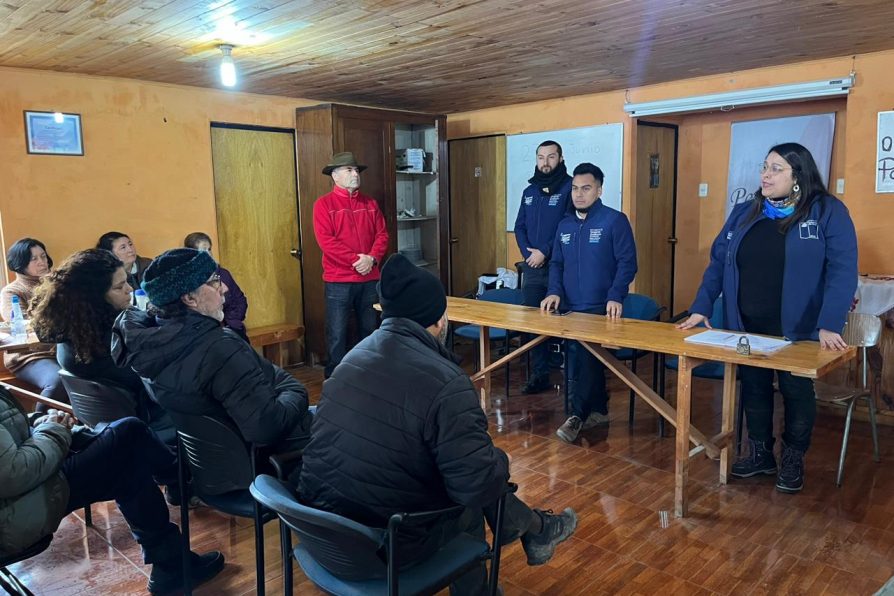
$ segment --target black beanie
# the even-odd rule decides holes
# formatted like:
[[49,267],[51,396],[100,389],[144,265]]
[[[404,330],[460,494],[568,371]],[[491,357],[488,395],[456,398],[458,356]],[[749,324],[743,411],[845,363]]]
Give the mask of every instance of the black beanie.
[[378,285],[378,291],[382,312],[382,318],[397,317],[407,318],[426,328],[438,322],[446,311],[447,303],[443,285],[437,277],[413,264],[401,254],[396,253],[390,256],[381,270],[381,278]]
[[202,286],[217,269],[217,264],[207,251],[200,251],[189,248],[177,248],[165,252],[154,259],[145,271],[141,287],[147,293],[149,301],[156,306],[163,306],[176,301],[184,294],[188,293]]

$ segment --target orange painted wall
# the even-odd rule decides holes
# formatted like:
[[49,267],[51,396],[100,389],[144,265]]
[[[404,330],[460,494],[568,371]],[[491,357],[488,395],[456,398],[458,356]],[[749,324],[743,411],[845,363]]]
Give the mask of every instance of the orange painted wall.
[[[26,235],[41,239],[58,262],[73,251],[93,246],[101,233],[112,229],[131,234],[141,255],[152,256],[180,244],[188,231],[205,230],[216,240],[216,222],[210,142],[211,121],[294,128],[294,108],[317,102],[108,78],[17,69],[0,68],[0,213],[5,246]],[[81,114],[85,153],[83,157],[30,155],[26,153],[23,110],[75,112]]]
[[[846,181],[846,192],[840,196],[848,205],[858,231],[860,255],[859,267],[862,272],[894,272],[894,266],[886,256],[894,251],[894,236],[886,232],[886,223],[894,220],[894,196],[874,193],[874,172],[877,111],[894,109],[894,79],[891,75],[894,51],[888,51],[679,81],[629,90],[629,100],[637,102],[845,76],[853,68],[857,74],[857,83],[845,100],[805,103],[666,118],[680,125],[678,196],[677,247],[675,302],[680,310],[691,301],[707,261],[710,244],[722,225],[729,154],[730,123],[738,121],[836,110],[837,122],[831,181],[842,176]],[[458,138],[491,134],[512,134],[620,122],[625,123],[624,152],[623,208],[635,224],[634,195],[631,155],[635,155],[635,122],[623,113],[624,91],[598,94],[454,114],[448,117],[448,138]],[[506,263],[513,263],[520,258],[511,233]],[[709,198],[697,199],[698,182],[709,182]]]

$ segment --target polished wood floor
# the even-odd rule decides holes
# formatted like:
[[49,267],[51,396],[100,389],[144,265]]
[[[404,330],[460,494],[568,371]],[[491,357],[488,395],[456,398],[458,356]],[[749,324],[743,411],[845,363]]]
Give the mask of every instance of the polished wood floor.
[[[638,403],[634,425],[628,425],[627,392],[612,381],[611,425],[584,432],[574,446],[558,441],[553,432],[564,419],[562,400],[555,391],[531,397],[519,393],[522,371],[514,368],[510,399],[502,402],[491,420],[493,440],[512,457],[512,479],[520,485],[519,496],[533,506],[558,510],[572,505],[580,517],[579,529],[546,566],[528,568],[518,542],[505,549],[500,579],[507,595],[558,594],[872,594],[894,574],[894,428],[880,427],[882,464],[872,462],[868,424],[856,421],[852,433],[844,486],[837,489],[834,480],[843,423],[836,415],[821,411],[808,458],[805,490],[796,496],[776,493],[772,477],[755,478],[719,486],[716,463],[699,457],[691,467],[691,514],[684,521],[672,518],[674,440],[656,437],[656,415],[646,406]],[[141,563],[140,553],[113,502],[93,506],[94,528],[87,528],[76,513],[64,520],[48,552],[12,568],[36,594],[144,594],[148,568]],[[197,590],[199,594],[254,594],[254,552],[252,524],[201,508],[191,514],[194,550],[222,549],[228,565],[219,577]],[[720,427],[720,390],[715,382],[695,381],[693,422],[709,435]],[[282,584],[276,527],[270,523],[266,531],[267,593],[281,593]],[[297,368],[293,373],[307,384],[315,401],[320,394],[322,369]],[[319,594],[296,567],[295,594]],[[494,376],[496,396],[504,389],[501,373]],[[674,376],[669,373],[668,386],[672,394]],[[178,520],[178,509],[171,508],[172,519]]]

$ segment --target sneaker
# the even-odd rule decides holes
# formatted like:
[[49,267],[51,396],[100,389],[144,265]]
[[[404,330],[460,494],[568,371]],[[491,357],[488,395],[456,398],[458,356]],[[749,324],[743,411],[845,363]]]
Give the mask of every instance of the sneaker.
[[557,429],[556,433],[559,438],[564,441],[570,443],[575,441],[582,427],[582,420],[577,416],[571,416]]
[[732,466],[731,471],[732,476],[740,478],[746,478],[761,474],[771,475],[777,473],[777,464],[774,455],[772,451],[772,447],[768,448],[764,442],[754,440],[749,437],[748,439],[749,447],[749,455],[740,457]]
[[542,528],[540,533],[536,534],[529,532],[521,537],[522,545],[527,557],[527,563],[532,566],[544,564],[552,558],[557,545],[569,538],[575,531],[577,524],[577,517],[572,508],[566,508],[560,515],[553,514],[552,510],[534,510],[542,519]]
[[803,489],[804,473],[804,459],[805,451],[789,446],[783,443],[781,468],[777,477],[776,487],[777,491],[790,494],[799,492]]
[[610,422],[610,418],[608,414],[603,414],[594,411],[590,413],[590,414],[587,418],[583,423],[581,429],[586,430],[594,427],[600,425],[607,424]]
[[[183,570],[181,557],[177,556],[170,561],[153,564],[147,588],[151,594],[165,594],[182,591],[183,587]],[[191,553],[191,570],[190,579],[193,588],[215,577],[224,567],[224,555],[216,550],[202,555]]]
[[547,390],[552,387],[548,376],[534,376],[529,379],[522,389],[522,394],[537,394]]

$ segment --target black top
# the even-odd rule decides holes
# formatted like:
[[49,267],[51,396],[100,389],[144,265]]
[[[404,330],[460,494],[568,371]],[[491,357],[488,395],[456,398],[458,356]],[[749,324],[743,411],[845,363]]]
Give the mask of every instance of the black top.
[[753,225],[742,240],[737,254],[736,263],[739,273],[738,305],[746,331],[774,335],[782,335],[781,316],[781,308],[783,277],[785,262],[785,236],[779,229],[779,220],[762,219]]

